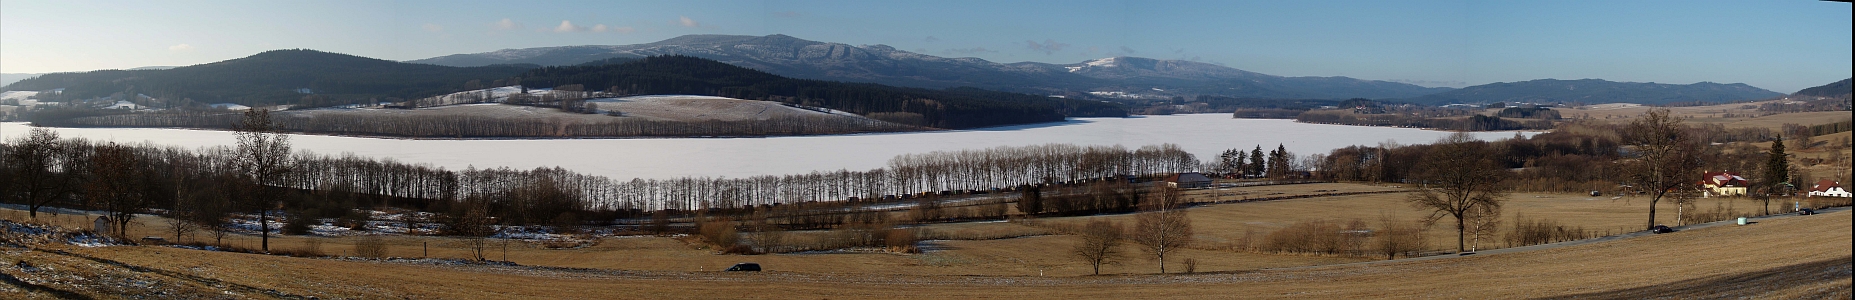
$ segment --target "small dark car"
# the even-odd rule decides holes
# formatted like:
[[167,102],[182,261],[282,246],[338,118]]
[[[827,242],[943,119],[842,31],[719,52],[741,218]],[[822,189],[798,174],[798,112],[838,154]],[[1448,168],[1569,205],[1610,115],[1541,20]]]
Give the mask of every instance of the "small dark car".
[[1674,230],[1667,226],[1658,224],[1651,228],[1650,231],[1655,234],[1670,233],[1674,232]]
[[757,272],[761,271],[760,265],[756,263],[739,263],[725,270],[726,271],[738,271]]
[[1798,211],[1798,215],[1812,215],[1816,213],[1814,209],[1808,208],[1803,208]]

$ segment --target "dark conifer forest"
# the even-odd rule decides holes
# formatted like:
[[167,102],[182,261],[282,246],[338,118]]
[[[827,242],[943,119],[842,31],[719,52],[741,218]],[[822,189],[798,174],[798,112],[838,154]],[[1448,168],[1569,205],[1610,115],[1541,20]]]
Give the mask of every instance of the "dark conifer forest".
[[966,88],[939,90],[894,87],[875,84],[793,79],[704,59],[684,56],[662,56],[616,64],[536,68],[522,75],[522,85],[542,87],[579,84],[592,89],[602,88],[621,95],[664,94],[708,95],[745,99],[774,101],[803,106],[836,109],[887,121],[911,125],[955,129],[1059,121],[1066,117],[1124,117],[1128,113],[1117,105],[1096,101],[1076,100]]

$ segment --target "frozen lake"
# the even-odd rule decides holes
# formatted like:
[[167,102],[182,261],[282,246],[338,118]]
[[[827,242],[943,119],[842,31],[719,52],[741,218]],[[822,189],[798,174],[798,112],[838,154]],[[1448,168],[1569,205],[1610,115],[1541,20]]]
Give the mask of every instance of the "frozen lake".
[[[899,154],[1055,143],[1086,145],[1122,145],[1129,148],[1166,143],[1176,144],[1203,160],[1231,148],[1251,149],[1261,144],[1266,152],[1281,144],[1298,155],[1321,153],[1352,145],[1376,145],[1387,140],[1405,144],[1430,143],[1450,132],[1414,129],[1311,124],[1269,119],[1232,119],[1227,113],[1123,118],[1080,118],[1062,122],[958,131],[761,138],[586,139],[524,140],[416,140],[300,135],[292,137],[294,149],[326,154],[352,153],[377,159],[391,157],[403,162],[426,163],[451,169],[507,166],[519,169],[559,166],[573,171],[625,180],[632,178],[668,178],[688,176],[737,177],[806,173],[817,170],[867,170],[886,166],[889,159]],[[149,142],[190,147],[235,145],[232,132],[177,129],[119,128],[55,128],[61,137],[132,143]],[[24,123],[0,123],[0,137],[10,140],[25,134],[29,127]],[[1474,134],[1485,141],[1510,138],[1515,132],[1484,132]]]

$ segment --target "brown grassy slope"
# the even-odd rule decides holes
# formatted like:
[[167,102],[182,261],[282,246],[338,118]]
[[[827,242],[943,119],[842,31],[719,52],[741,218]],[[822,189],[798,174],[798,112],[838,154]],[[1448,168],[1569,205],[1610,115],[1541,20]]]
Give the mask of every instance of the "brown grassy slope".
[[[927,225],[923,228],[960,240],[938,240],[925,242],[935,251],[919,255],[868,253],[798,254],[747,256],[715,254],[714,250],[664,237],[602,238],[597,244],[577,249],[546,249],[537,244],[514,242],[509,245],[506,259],[522,265],[656,271],[713,271],[743,261],[759,262],[777,270],[810,273],[897,275],[1074,276],[1089,274],[1088,266],[1068,257],[1065,251],[1077,242],[1071,235],[1032,236],[1050,231],[1014,223],[959,223]],[[1356,219],[1378,228],[1380,216],[1389,215],[1408,222],[1426,214],[1404,203],[1405,194],[1391,193],[1239,203],[1195,207],[1189,210],[1196,229],[1197,246],[1169,258],[1169,271],[1184,270],[1183,259],[1196,259],[1199,272],[1238,271],[1367,261],[1373,258],[1248,253],[1241,251],[1206,250],[1228,248],[1248,237],[1258,238],[1296,223],[1317,220],[1348,222]],[[1515,194],[1507,205],[1505,221],[1511,224],[1513,215],[1522,214],[1531,219],[1550,219],[1566,225],[1616,233],[1639,230],[1646,220],[1647,202],[1641,199],[1555,194]],[[458,238],[394,236],[386,238],[388,256],[402,257],[471,258]],[[1187,196],[1209,198],[1212,193],[1230,194],[1225,200],[1252,197],[1312,194],[1314,190],[1363,191],[1388,190],[1392,187],[1355,184],[1304,184],[1201,191]],[[355,237],[272,237],[272,250],[299,251],[316,241],[324,255],[354,255]],[[1104,266],[1104,274],[1137,274],[1158,273],[1158,266],[1150,260],[1130,257],[1123,264]],[[1431,249],[1453,251],[1456,242],[1452,225],[1438,224],[1428,231]],[[137,218],[131,236],[161,236],[171,238],[163,218]],[[1701,209],[1730,206],[1741,212],[1757,211],[1754,202],[1741,199],[1707,199],[1696,205]],[[1133,225],[1132,215],[1040,219],[1045,225],[1079,224],[1095,218],[1105,218]],[[258,248],[258,237],[235,235],[226,240],[236,247]],[[1659,207],[1662,222],[1674,225],[1675,206],[1665,200]],[[87,218],[65,215],[56,223],[69,227],[87,226]],[[500,242],[494,244],[487,255],[491,260],[506,260]],[[821,232],[794,232],[794,239],[829,234]],[[1498,241],[1484,240],[1481,249],[1505,247]],[[16,221],[25,219],[20,212],[0,213]],[[1131,254],[1137,251],[1130,246],[1122,250]]]
[[[1300,298],[1509,298],[1571,296],[1606,298],[1636,298],[1649,296],[1696,297],[1848,297],[1851,213],[1841,212],[1825,215],[1768,220],[1748,226],[1724,226],[1623,240],[1519,253],[1365,265],[1176,276],[1030,277],[865,275],[849,276],[779,272],[736,274],[709,272],[636,272],[515,267],[454,266],[306,259],[148,247],[78,248],[65,251],[148,268],[143,274],[188,274],[225,282],[219,285],[275,291],[280,294],[331,297],[446,299],[504,298],[1113,298],[1295,297]],[[36,252],[18,256],[10,250],[8,260],[51,261],[58,255]],[[50,284],[83,294],[109,297],[119,295]]]

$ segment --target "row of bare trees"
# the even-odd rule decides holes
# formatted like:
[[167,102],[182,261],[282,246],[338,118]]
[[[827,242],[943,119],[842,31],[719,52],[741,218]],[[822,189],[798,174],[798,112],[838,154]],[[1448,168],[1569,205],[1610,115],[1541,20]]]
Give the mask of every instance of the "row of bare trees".
[[[151,166],[144,169],[187,174],[179,182],[139,184],[144,187],[185,191],[172,194],[225,194],[220,198],[266,199],[243,207],[265,221],[277,216],[338,218],[349,209],[389,206],[461,215],[480,208],[505,224],[548,224],[566,214],[617,216],[610,212],[628,211],[634,216],[654,209],[683,211],[847,200],[914,197],[943,191],[991,189],[1027,185],[1155,175],[1191,170],[1198,164],[1192,155],[1171,144],[1129,149],[1117,146],[1039,145],[897,156],[886,169],[863,171],[840,170],[789,175],[736,178],[695,177],[622,181],[571,172],[560,168],[517,170],[506,168],[451,170],[424,165],[346,155],[336,156],[290,151],[288,137],[278,133],[280,126],[267,111],[253,110],[240,117],[238,146],[190,150],[149,145],[108,147],[80,139],[61,139],[44,128],[6,144],[8,177],[4,185],[9,202],[29,203],[34,211],[47,204],[78,205],[90,197],[62,187],[89,180],[81,164],[98,161],[89,157],[100,149],[114,147],[133,153],[122,163]],[[1050,212],[1112,209],[1132,204],[1070,205],[1087,201],[1052,198]],[[183,195],[159,197],[142,208],[202,205]],[[1129,196],[1107,197],[1104,203],[1133,203]],[[269,234],[271,222],[260,222],[261,232]],[[1126,188],[1117,188],[1107,194],[1126,195]],[[986,215],[978,212],[944,216]],[[137,178],[159,178],[138,173]]]

